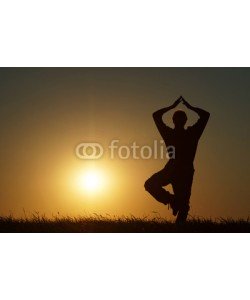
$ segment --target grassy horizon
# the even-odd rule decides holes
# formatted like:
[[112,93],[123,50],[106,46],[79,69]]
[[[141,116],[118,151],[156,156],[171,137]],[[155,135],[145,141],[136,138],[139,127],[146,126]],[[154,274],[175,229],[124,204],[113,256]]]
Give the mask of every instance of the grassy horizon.
[[159,217],[150,218],[148,217],[139,218],[132,216],[124,216],[120,217],[114,216],[104,216],[96,214],[88,216],[71,217],[58,215],[51,218],[49,218],[44,215],[40,216],[38,212],[30,217],[25,216],[17,218],[12,216],[0,217],[0,232],[3,233],[84,233],[183,233],[250,233],[250,218],[236,220],[228,218],[208,219],[196,217],[197,218],[189,218],[185,224],[176,224],[172,221]]

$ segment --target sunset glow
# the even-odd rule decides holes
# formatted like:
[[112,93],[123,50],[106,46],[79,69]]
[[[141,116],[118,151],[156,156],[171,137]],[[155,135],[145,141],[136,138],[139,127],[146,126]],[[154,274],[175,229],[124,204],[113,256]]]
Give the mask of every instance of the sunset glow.
[[104,188],[105,182],[104,177],[101,171],[100,170],[96,170],[92,169],[94,170],[89,170],[79,174],[76,181],[78,189],[81,191],[93,194],[98,192],[99,191]]
[[[196,215],[204,217],[247,217],[250,208],[248,183],[249,179],[249,135],[249,80],[250,72],[248,68],[210,68],[75,68],[2,68],[0,93],[2,104],[0,114],[2,132],[1,163],[1,215],[8,215],[10,211],[15,216],[23,216],[23,210],[48,215],[58,212],[62,215],[75,216],[94,213],[115,215],[154,216],[154,211],[166,219],[173,218],[171,210],[157,202],[145,191],[144,184],[149,177],[163,168],[168,161],[165,150],[165,145],[154,123],[152,113],[164,107],[171,105],[181,93],[193,105],[203,108],[211,113],[211,118],[200,140],[194,166],[196,171],[192,187],[190,215]],[[181,103],[176,108],[184,111],[188,116],[187,127],[192,126],[198,119],[197,114]],[[172,110],[164,115],[164,123],[173,129]],[[242,103],[237,104],[235,93]],[[172,194],[172,188],[170,184],[167,188]],[[239,199],[236,205],[235,199]]]

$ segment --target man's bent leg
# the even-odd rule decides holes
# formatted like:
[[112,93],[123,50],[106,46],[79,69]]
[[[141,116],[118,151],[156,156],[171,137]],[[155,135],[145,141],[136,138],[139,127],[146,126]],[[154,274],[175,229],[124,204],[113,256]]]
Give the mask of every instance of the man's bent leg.
[[174,195],[167,191],[162,187],[168,185],[170,182],[169,174],[167,173],[165,169],[164,169],[150,177],[144,184],[145,190],[149,192],[157,201],[162,203],[166,205],[167,204],[169,204]]

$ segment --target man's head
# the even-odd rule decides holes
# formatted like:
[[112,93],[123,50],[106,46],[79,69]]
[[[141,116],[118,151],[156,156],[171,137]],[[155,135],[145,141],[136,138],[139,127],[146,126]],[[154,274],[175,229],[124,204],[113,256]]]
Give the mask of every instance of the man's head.
[[185,112],[181,110],[177,110],[173,115],[173,122],[175,126],[176,127],[180,128],[184,128],[185,125],[187,120],[187,116]]

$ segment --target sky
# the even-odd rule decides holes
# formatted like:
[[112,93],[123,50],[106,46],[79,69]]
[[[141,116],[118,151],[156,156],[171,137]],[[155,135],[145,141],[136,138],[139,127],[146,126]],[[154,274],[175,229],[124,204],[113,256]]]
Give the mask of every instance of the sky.
[[[209,111],[211,115],[209,122],[199,143],[195,161],[195,173],[192,192],[190,216],[233,218],[247,218],[250,212],[249,163],[250,143],[249,145],[250,68],[0,68],[0,116],[1,134],[0,157],[1,172],[0,191],[0,215],[12,214],[18,216],[35,213],[44,214],[49,217],[56,214],[75,216],[95,213],[105,215],[161,216],[171,219],[171,212],[164,206],[153,199],[144,189],[144,183],[147,178],[164,167],[168,160],[159,156],[145,159],[147,152],[140,152],[143,146],[152,148],[154,143],[161,147],[161,138],[153,122],[152,113],[158,109],[171,105],[181,94],[191,104]],[[103,148],[103,155],[98,159],[91,160],[81,159],[75,150],[80,143],[98,143]],[[189,117],[188,125],[193,124],[197,119],[196,113],[187,111],[181,103],[180,107],[186,111]],[[172,111],[164,117],[165,122],[172,126]],[[131,146],[138,145],[136,158],[131,155]],[[113,151],[113,158],[109,147],[113,140],[116,146]],[[128,147],[130,154],[126,160],[118,156],[126,155]],[[95,181],[91,182],[91,175],[95,176]]]

